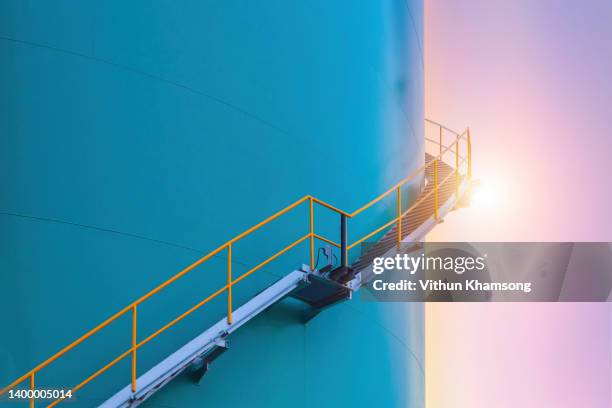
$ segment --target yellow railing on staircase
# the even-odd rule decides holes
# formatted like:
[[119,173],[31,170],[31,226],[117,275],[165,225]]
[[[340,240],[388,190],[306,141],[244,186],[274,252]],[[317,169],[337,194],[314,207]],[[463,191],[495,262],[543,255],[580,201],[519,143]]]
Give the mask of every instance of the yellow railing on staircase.
[[[348,251],[387,228],[397,223],[397,238],[398,244],[402,239],[401,221],[421,202],[434,193],[434,218],[439,219],[438,187],[451,177],[455,176],[455,194],[459,195],[459,185],[460,179],[459,166],[467,160],[467,176],[470,180],[472,160],[470,132],[468,128],[461,134],[436,122],[426,119],[426,123],[437,128],[439,135],[439,139],[424,138],[439,147],[437,155],[374,199],[350,213],[335,207],[315,197],[308,195],[303,197],[221,245],[116,313],[2,389],[0,396],[29,379],[29,390],[34,391],[37,373],[122,316],[130,313],[132,322],[131,329],[131,347],[90,375],[71,389],[72,393],[76,392],[94,379],[125,358],[131,355],[131,389],[134,394],[138,391],[137,376],[137,351],[144,345],[222,293],[227,292],[227,322],[232,325],[232,287],[256,271],[306,240],[309,240],[310,266],[314,270],[314,241],[317,239],[341,249],[344,260]],[[137,334],[138,309],[141,304],[209,259],[223,251],[227,252],[227,283],[222,287],[149,335],[139,340]],[[309,208],[309,232],[236,278],[232,277],[233,244],[307,201]],[[393,193],[397,194],[397,217],[371,232],[349,244],[345,242],[344,246],[316,233],[315,229],[314,208],[316,204],[335,212],[345,219],[354,217]],[[407,209],[402,212],[401,187],[425,172],[432,165],[435,185],[432,191],[422,196]],[[438,181],[438,162],[442,160],[445,153],[450,152],[455,154],[455,170],[442,181]],[[448,145],[443,144],[443,133],[454,135],[454,140]],[[467,144],[467,152],[465,156],[460,155],[460,143],[463,139]],[[66,398],[60,398],[50,403],[49,407],[53,407]],[[33,392],[29,407],[34,407],[35,401]]]

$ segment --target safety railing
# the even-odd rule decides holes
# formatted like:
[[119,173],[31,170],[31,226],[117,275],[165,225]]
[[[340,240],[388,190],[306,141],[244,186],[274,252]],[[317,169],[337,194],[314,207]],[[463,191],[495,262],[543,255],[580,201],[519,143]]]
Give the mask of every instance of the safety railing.
[[[374,199],[354,211],[349,213],[310,195],[305,196],[226,242],[182,270],[109,318],[14,381],[0,391],[0,396],[29,379],[29,389],[34,391],[37,373],[127,313],[131,315],[131,347],[70,389],[75,393],[126,357],[131,356],[131,389],[134,394],[138,391],[137,376],[137,355],[140,348],[177,323],[222,293],[227,292],[227,323],[232,325],[232,313],[233,307],[232,290],[233,286],[304,241],[309,240],[310,264],[311,270],[315,269],[314,250],[315,238],[341,249],[341,266],[348,266],[348,251],[392,225],[397,224],[397,243],[402,241],[402,220],[423,201],[434,194],[434,218],[439,219],[439,187],[451,178],[455,176],[455,193],[458,197],[460,178],[459,167],[467,160],[467,177],[471,180],[471,141],[469,127],[461,134],[438,123],[426,119],[426,122],[438,128],[438,140],[426,137],[426,141],[439,145],[437,155]],[[138,311],[141,304],[222,251],[227,253],[227,280],[225,285],[149,335],[140,340],[138,338]],[[309,203],[309,232],[236,278],[232,274],[233,247],[235,243],[304,203]],[[392,194],[396,194],[397,216],[349,245],[347,235],[347,220],[355,217]],[[340,215],[341,223],[340,244],[315,232],[314,205],[319,205]],[[402,210],[402,187],[424,172],[433,165],[433,180],[434,188],[427,194],[423,195],[405,210]],[[455,155],[455,169],[441,181],[438,180],[438,164],[449,151]],[[459,153],[462,139],[467,142],[467,153],[463,157]],[[443,135],[449,133],[455,138],[449,145],[444,145]],[[54,401],[47,407],[52,407],[63,401],[64,397]],[[30,408],[34,407],[35,401],[33,396],[30,400]]]

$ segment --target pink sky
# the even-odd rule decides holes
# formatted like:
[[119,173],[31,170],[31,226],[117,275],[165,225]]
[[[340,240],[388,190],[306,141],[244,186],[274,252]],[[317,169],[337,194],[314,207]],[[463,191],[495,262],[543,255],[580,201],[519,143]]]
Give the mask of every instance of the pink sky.
[[[540,0],[493,1],[489,0],[426,0],[425,33],[426,116],[458,130],[470,125],[473,139],[474,176],[483,182],[483,194],[470,208],[453,212],[427,239],[436,241],[612,241],[612,184],[608,178],[612,164],[612,133],[609,129],[612,113],[612,2],[605,0],[587,2]],[[428,408],[454,407],[503,407],[608,408],[612,407],[611,307],[606,304],[428,304],[427,309],[427,404]]]
[[475,177],[481,179],[485,187],[495,191],[495,204],[453,214],[431,237],[439,240],[522,241],[612,241],[612,184],[606,176],[610,173],[612,145],[612,27],[612,1],[589,1],[589,8],[580,2],[539,0],[492,1],[488,0],[427,0],[425,32],[426,82],[426,116],[460,130],[468,125],[472,128]]

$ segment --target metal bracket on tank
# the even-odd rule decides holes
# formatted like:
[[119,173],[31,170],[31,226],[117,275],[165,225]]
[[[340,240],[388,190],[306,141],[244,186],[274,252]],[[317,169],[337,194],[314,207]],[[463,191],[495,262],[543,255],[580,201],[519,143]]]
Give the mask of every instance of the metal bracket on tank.
[[221,355],[229,349],[229,341],[222,338],[216,341],[214,347],[210,350],[195,358],[191,364],[190,371],[191,369],[191,377],[195,382],[199,384],[201,380],[208,370],[211,363],[215,360]]

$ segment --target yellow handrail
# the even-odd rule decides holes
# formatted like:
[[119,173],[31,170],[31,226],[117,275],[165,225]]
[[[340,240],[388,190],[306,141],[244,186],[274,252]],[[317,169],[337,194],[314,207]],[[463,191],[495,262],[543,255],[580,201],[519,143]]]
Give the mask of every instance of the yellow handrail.
[[401,186],[397,186],[397,214],[398,214],[397,218],[398,222],[397,235],[397,242],[398,246],[401,243],[402,239],[402,209],[401,211],[402,206],[401,199]]
[[[132,321],[131,347],[71,389],[72,393],[77,391],[104,372],[129,355],[131,355],[131,393],[137,393],[137,350],[166,330],[214,298],[227,290],[228,304],[227,324],[232,324],[232,287],[259,269],[306,240],[310,240],[310,267],[314,270],[314,240],[317,239],[347,251],[393,224],[398,222],[398,245],[402,239],[401,223],[403,218],[421,202],[431,194],[435,194],[435,219],[438,220],[438,163],[449,150],[455,153],[455,190],[458,195],[459,165],[459,143],[467,134],[467,153],[468,179],[471,179],[471,141],[469,127],[461,134],[438,123],[426,119],[426,121],[438,127],[440,136],[438,155],[410,174],[383,193],[354,211],[349,213],[310,195],[305,196],[241,233],[202,257],[101,323],[11,383],[0,391],[0,396],[29,378],[29,387],[33,390],[37,373],[131,310]],[[151,334],[139,341],[137,335],[137,322],[138,306],[159,292],[223,250],[227,250],[227,284],[193,306]],[[243,238],[307,201],[309,202],[309,232],[235,279],[232,276],[232,245]],[[394,192],[397,197],[397,217],[351,244],[346,243],[346,248],[315,232],[314,203],[348,218],[352,218],[369,208]],[[406,211],[402,213],[401,187],[426,170],[432,163],[434,167],[434,189],[411,205]],[[443,130],[453,133],[456,137],[454,142],[447,146],[443,146]],[[64,399],[60,398],[48,406],[53,407]],[[35,406],[33,397],[30,401],[30,407]],[[454,174],[450,173],[441,184]],[[426,138],[427,140],[437,143],[437,141]],[[461,157],[463,163],[465,158]]]
[[434,182],[434,218],[437,222],[439,218],[438,208],[439,210],[438,195],[438,159],[436,158],[433,163],[434,167],[434,174],[433,178]]
[[363,237],[357,240],[348,246],[349,250],[355,247],[359,244],[371,237],[375,235],[384,229],[395,223],[399,220],[399,217],[396,217],[375,230],[369,233]]
[[450,132],[456,135],[459,135],[459,132],[458,132],[443,125],[437,122],[430,119],[425,118],[425,122],[432,124],[439,128]]

